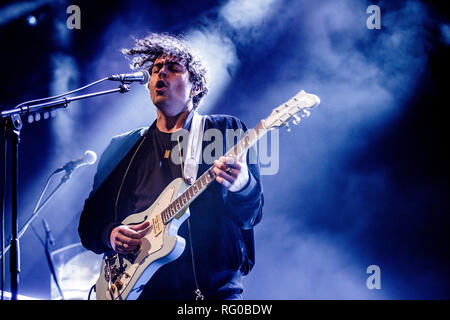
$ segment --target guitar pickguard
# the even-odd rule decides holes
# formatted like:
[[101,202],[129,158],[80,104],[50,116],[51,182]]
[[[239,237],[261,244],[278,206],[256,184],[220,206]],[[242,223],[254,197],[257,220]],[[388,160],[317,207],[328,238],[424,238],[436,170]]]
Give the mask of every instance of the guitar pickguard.
[[185,241],[176,234],[179,227],[186,218],[181,215],[180,219],[175,219],[168,224],[164,224],[161,219],[161,211],[165,209],[187,186],[182,179],[175,179],[172,183],[168,185],[155,202],[147,209],[139,213],[132,214],[121,222],[125,225],[134,225],[149,221],[150,226],[147,232],[141,239],[141,245],[139,250],[136,254],[127,256],[116,254],[115,258],[108,260],[115,263],[108,265],[106,256],[103,262],[101,275],[97,282],[97,299],[117,300],[124,299],[135,299],[140,294],[135,292],[141,285],[145,284],[159,267],[175,259],[181,254],[184,249]]

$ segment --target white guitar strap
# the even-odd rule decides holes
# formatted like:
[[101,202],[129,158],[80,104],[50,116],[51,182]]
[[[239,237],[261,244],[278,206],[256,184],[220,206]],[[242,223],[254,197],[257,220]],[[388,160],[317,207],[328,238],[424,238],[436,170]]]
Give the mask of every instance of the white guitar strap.
[[193,118],[191,124],[190,132],[188,140],[186,158],[183,169],[183,176],[186,183],[191,184],[195,182],[197,176],[198,166],[200,162],[201,157],[203,136],[205,121],[205,117],[200,115],[194,110]]
[[[191,124],[191,129],[189,135],[187,148],[186,159],[183,168],[183,176],[186,183],[191,184],[195,182],[201,157],[203,136],[205,121],[205,117],[200,115],[195,110]],[[191,251],[191,259],[193,270],[194,281],[197,289],[194,291],[196,300],[203,300],[204,298],[198,284],[192,241],[190,219],[187,220],[190,247]]]

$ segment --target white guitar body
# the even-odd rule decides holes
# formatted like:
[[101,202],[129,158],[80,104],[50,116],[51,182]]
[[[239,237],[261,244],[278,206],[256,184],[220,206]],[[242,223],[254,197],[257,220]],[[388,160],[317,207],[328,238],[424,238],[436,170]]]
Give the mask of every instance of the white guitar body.
[[[101,273],[96,285],[96,294],[97,300],[134,300],[139,296],[143,287],[160,267],[178,258],[184,250],[185,246],[185,239],[177,235],[179,227],[189,216],[189,211],[187,207],[181,210],[169,223],[165,224],[160,222],[160,213],[189,186],[181,178],[177,178],[168,185],[153,204],[146,210],[129,216],[121,222],[123,225],[138,224],[148,221],[152,224],[146,235],[141,239],[142,243],[140,249],[133,257],[115,254],[112,258],[112,262],[105,256],[102,263]],[[115,269],[118,274],[113,274]]]

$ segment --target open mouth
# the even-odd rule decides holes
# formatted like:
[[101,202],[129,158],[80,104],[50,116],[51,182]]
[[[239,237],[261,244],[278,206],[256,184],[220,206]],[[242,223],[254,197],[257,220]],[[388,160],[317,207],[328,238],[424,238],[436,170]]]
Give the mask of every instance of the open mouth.
[[155,85],[156,89],[161,89],[167,87],[164,81],[160,80],[158,81],[157,81]]

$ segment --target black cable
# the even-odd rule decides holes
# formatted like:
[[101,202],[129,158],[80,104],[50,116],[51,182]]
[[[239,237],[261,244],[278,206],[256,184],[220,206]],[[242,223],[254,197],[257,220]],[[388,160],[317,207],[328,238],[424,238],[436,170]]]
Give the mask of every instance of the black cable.
[[91,295],[91,294],[93,290],[96,291],[96,285],[94,284],[90,289],[88,295],[88,300],[92,300],[90,299]]
[[49,269],[54,280],[57,288],[61,296],[62,300],[65,300],[65,298],[62,290],[59,283],[56,272],[54,266],[53,260],[52,260],[49,248],[50,244],[50,241],[49,236],[47,233],[45,244],[45,252]]
[[65,300],[62,289],[61,289],[56,273],[49,249],[49,241],[48,234],[45,241],[43,240],[33,226],[33,225],[29,224],[32,230],[35,234],[43,246],[44,247],[47,261],[50,272],[54,280],[58,290],[61,296],[62,300]]
[[34,215],[40,208],[39,207],[39,206],[46,191],[51,180],[55,173],[54,171],[47,179],[46,183],[42,191],[39,199],[37,203],[33,212]]

